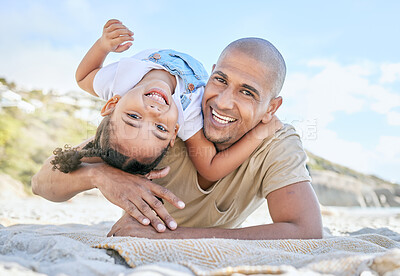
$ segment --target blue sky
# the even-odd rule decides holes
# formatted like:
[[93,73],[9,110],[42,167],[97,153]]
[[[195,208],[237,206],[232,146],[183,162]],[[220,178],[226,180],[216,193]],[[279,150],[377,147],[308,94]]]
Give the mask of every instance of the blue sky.
[[277,115],[284,121],[295,125],[302,137],[305,148],[316,154],[335,162],[400,183],[400,37],[399,1],[246,1],[198,1],[194,3],[187,1],[109,1],[0,1],[0,76],[27,88],[52,89],[64,92],[80,91],[74,80],[75,70],[80,60],[91,45],[101,34],[103,24],[110,18],[118,18],[135,33],[134,47],[122,54],[111,54],[105,63],[108,63],[146,48],[170,48],[189,53],[201,61],[209,71],[224,47],[237,38],[252,36],[262,37],[272,42],[283,53],[288,69],[287,78],[281,94],[285,100]]

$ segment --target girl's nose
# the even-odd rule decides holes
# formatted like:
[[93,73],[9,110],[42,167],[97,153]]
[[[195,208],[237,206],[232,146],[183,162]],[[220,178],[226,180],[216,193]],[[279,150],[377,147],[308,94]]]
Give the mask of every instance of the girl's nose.
[[154,105],[149,105],[148,107],[148,111],[154,114],[160,114],[161,112],[160,108],[158,106]]

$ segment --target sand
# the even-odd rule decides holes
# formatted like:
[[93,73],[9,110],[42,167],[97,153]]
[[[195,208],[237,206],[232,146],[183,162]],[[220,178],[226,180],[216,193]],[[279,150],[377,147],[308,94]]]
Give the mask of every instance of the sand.
[[[135,268],[128,268],[115,252],[110,250],[92,248],[78,241],[70,239],[60,234],[65,233],[79,233],[105,235],[123,211],[96,193],[91,195],[80,195],[67,202],[59,203],[53,203],[36,196],[15,196],[0,197],[0,275],[147,275],[192,275],[191,270],[184,266],[170,263],[159,263],[152,265],[146,265]],[[400,208],[381,209],[322,207],[325,236],[344,236],[357,234],[374,233],[382,234],[396,241],[400,241]],[[244,226],[256,225],[262,223],[267,223],[271,221],[267,214],[266,206],[262,206],[245,222]],[[295,271],[293,275],[323,275],[316,273]]]

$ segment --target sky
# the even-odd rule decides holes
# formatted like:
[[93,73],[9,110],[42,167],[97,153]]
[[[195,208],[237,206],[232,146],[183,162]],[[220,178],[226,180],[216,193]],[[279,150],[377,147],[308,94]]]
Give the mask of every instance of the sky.
[[94,1],[84,0],[56,1],[0,0],[0,76],[27,89],[55,90],[65,93],[76,91],[84,93],[75,83],[74,74],[81,59],[94,42],[101,36],[102,28],[107,20],[113,18],[119,19],[135,33],[134,44],[129,51],[119,54],[113,53],[105,60],[106,64],[148,48],[170,48],[190,54],[202,62],[209,73],[223,48],[236,39],[244,37],[259,37],[269,40],[279,49],[285,59],[287,67],[287,77],[281,93],[283,104],[278,111],[278,117],[283,121],[294,125],[302,138],[304,147],[311,152],[329,160],[362,172],[376,175],[390,181],[400,183],[400,19],[400,1],[288,1],[208,1],[165,1],[159,0],[137,1]]

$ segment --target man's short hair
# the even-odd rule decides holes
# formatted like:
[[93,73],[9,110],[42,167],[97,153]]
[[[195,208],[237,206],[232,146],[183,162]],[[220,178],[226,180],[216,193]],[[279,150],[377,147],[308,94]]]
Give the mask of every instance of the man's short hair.
[[274,98],[278,96],[282,88],[285,79],[286,73],[286,67],[284,59],[280,53],[273,44],[266,40],[261,38],[250,37],[236,40],[229,44],[222,52],[219,59],[223,57],[232,50],[236,50],[241,52],[265,64],[269,68],[276,74],[274,80],[271,90],[272,97]]

